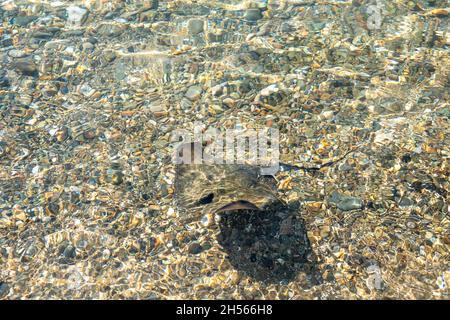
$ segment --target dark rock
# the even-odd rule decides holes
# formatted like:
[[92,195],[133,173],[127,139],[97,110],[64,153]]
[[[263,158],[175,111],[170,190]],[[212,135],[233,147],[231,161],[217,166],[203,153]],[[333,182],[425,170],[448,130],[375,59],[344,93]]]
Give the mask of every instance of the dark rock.
[[224,35],[220,33],[216,33],[211,32],[207,33],[207,37],[208,41],[213,42],[222,42],[223,40]]
[[1,157],[6,154],[7,145],[4,141],[0,141],[0,157]]
[[38,31],[37,31],[33,33],[32,34],[31,36],[36,39],[51,39],[53,36],[53,34],[48,32]]
[[450,107],[447,107],[443,108],[437,111],[437,114],[441,116],[446,117],[450,119]]
[[57,214],[59,211],[59,204],[55,202],[50,202],[46,208],[46,212],[53,215]]
[[402,207],[407,207],[415,205],[415,204],[414,200],[412,200],[406,197],[403,197],[399,202],[399,206]]
[[106,13],[104,17],[102,17],[106,20],[110,20],[114,18],[120,14],[121,13],[113,11],[111,12]]
[[80,30],[82,29],[78,30],[74,30],[66,31],[62,33],[61,34],[61,38],[79,37],[84,35],[84,30]]
[[113,173],[111,177],[111,182],[115,185],[119,185],[123,183],[123,173],[119,171],[117,171]]
[[287,33],[295,31],[294,30],[294,29],[291,25],[287,23],[283,23],[281,26],[281,32]]
[[407,154],[406,154],[404,155],[403,155],[401,159],[403,161],[401,162],[407,163],[411,161],[411,155]]
[[202,252],[203,251],[203,247],[198,243],[194,242],[195,243],[190,244],[188,250],[189,253],[192,254],[198,254]]
[[150,10],[154,10],[158,9],[159,3],[159,1],[157,0],[150,0],[152,1],[147,1],[145,5],[145,9]]
[[76,257],[76,251],[75,247],[69,244],[64,250],[62,254],[66,259],[72,259]]
[[39,17],[35,16],[28,16],[22,15],[24,16],[18,16],[14,18],[12,23],[15,25],[17,25],[23,27],[27,26],[28,24],[34,21]]
[[94,45],[98,43],[98,41],[95,37],[91,36],[90,36],[87,41]]
[[8,47],[13,46],[13,42],[11,38],[6,38],[8,39],[4,39],[0,41],[0,47],[4,48]]
[[5,88],[9,87],[10,83],[8,78],[4,74],[0,74],[0,88]]
[[47,27],[43,27],[38,30],[38,31],[47,32],[54,34],[62,30],[61,29],[61,28],[53,26],[49,26]]
[[5,297],[8,293],[10,288],[9,287],[7,283],[1,282],[0,285],[0,298],[1,298]]
[[256,21],[262,18],[263,17],[260,9],[248,9],[245,11],[244,18],[247,20],[252,21]]
[[24,75],[31,76],[37,76],[38,73],[36,64],[35,63],[32,58],[26,58],[22,59],[18,59],[14,64],[14,68],[18,71]]

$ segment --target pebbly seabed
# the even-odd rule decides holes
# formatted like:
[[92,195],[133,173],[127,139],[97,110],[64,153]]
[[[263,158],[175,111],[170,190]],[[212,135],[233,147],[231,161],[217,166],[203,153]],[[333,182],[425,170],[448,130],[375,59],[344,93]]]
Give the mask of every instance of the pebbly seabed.
[[[0,253],[0,299],[449,299],[450,283],[449,157],[450,153],[449,54],[448,2],[444,0],[366,0],[168,1],[45,1],[1,0],[0,5]],[[173,130],[192,130],[196,121],[214,128],[279,128],[280,162],[312,168],[334,160],[336,164],[316,170],[285,171],[276,175],[278,197],[288,205],[289,213],[278,209],[259,215],[253,213],[216,216],[209,214],[185,224],[174,201],[175,168],[171,160]]]

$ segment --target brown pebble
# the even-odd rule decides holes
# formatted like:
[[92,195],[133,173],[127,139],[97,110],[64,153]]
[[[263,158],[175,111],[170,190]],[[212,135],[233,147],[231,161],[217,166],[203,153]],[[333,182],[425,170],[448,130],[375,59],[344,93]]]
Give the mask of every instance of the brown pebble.
[[83,133],[83,137],[86,139],[92,139],[96,137],[96,135],[95,130],[89,130]]

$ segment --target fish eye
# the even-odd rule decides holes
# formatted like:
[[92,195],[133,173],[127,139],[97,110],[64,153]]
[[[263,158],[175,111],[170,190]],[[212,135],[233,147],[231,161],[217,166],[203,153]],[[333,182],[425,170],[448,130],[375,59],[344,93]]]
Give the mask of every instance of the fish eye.
[[214,194],[213,193],[209,193],[209,194],[201,198],[198,202],[199,204],[204,205],[208,204],[212,202],[214,198]]

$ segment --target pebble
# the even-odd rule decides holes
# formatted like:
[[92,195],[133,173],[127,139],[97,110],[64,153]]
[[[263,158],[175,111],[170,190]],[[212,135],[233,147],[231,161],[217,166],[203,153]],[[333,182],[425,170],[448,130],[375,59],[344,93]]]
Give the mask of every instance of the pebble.
[[26,56],[27,54],[22,50],[13,49],[9,51],[8,52],[8,56],[9,56],[13,58],[22,58]]
[[345,211],[360,209],[363,207],[363,202],[360,198],[343,195],[337,192],[333,192],[333,193],[329,201],[332,203],[336,204],[336,205],[340,210]]
[[125,30],[128,26],[124,24],[121,25],[105,23],[100,25],[97,29],[97,33],[101,36],[112,37],[116,37],[121,35]]
[[75,247],[70,244],[64,249],[64,250],[62,254],[66,259],[72,259],[76,257],[76,251]]
[[334,114],[334,112],[330,110],[326,111],[324,111],[321,113],[321,117],[324,119],[325,119],[329,120],[333,118]]
[[413,221],[408,221],[407,220],[406,225],[409,229],[413,229],[416,228],[416,223]]
[[37,19],[37,16],[27,16],[23,15],[25,16],[18,16],[13,19],[13,24],[16,25],[23,27],[27,26],[29,24]]
[[9,87],[10,83],[9,79],[4,74],[0,74],[0,88],[5,88]]
[[43,40],[48,40],[52,38],[53,37],[53,33],[40,31],[36,31],[31,34],[31,35],[33,38]]
[[400,200],[399,205],[401,207],[409,207],[414,205],[415,203],[412,199],[405,197],[404,197]]
[[245,11],[244,18],[250,21],[256,21],[262,18],[263,17],[260,9],[256,9],[251,8],[253,9],[248,9]]
[[190,35],[196,35],[204,31],[204,21],[199,19],[190,19],[188,22],[188,31]]
[[87,9],[75,6],[71,6],[66,9],[67,13],[67,23],[72,26],[79,26],[83,24],[85,19],[86,19],[89,12]]
[[226,86],[226,82],[225,84],[222,84],[216,85],[211,88],[211,92],[213,96],[217,97],[222,95],[223,93],[224,87]]
[[123,173],[119,171],[116,171],[112,174],[111,179],[112,184],[117,185],[119,185],[123,183],[123,177],[124,177]]
[[96,133],[95,129],[90,129],[83,132],[83,136],[86,140],[90,140],[93,139],[97,136]]
[[188,248],[188,252],[191,254],[198,254],[202,252],[203,251],[203,247],[198,243],[196,242],[194,242],[190,244]]
[[17,70],[24,75],[31,76],[36,76],[37,74],[37,67],[33,59],[29,58],[26,58],[22,59],[17,59],[14,64],[15,69]]
[[180,105],[183,110],[187,110],[191,108],[192,107],[192,103],[189,99],[185,98],[183,98],[180,103]]
[[[0,239],[0,260],[6,261],[0,283],[0,299],[80,299],[115,298],[228,299],[395,299],[399,298],[446,299],[450,274],[444,260],[449,252],[446,161],[448,150],[445,129],[448,125],[446,49],[448,45],[443,17],[432,13],[439,5],[420,0],[420,10],[408,10],[398,1],[391,1],[380,31],[367,30],[367,6],[328,5],[304,5],[303,1],[86,1],[29,1],[7,0],[0,3],[0,57],[0,228],[6,236]],[[171,159],[171,133],[176,129],[191,130],[196,121],[214,128],[279,128],[280,161],[306,167],[317,167],[330,161],[335,163],[318,170],[280,172],[279,197],[291,204],[306,202],[299,218],[297,208],[291,220],[282,210],[262,219],[259,211],[251,223],[243,214],[232,219],[203,210],[195,221],[183,222],[183,210],[174,201],[178,194]],[[315,263],[303,262],[304,245],[296,245],[296,235],[311,242]],[[77,268],[87,284],[69,291],[65,282]],[[374,264],[384,267],[367,275],[363,269]],[[208,186],[192,184],[192,195]],[[298,226],[305,219],[306,235]],[[258,277],[260,265],[266,270]],[[261,242],[254,236],[261,231]]]
[[61,33],[61,38],[62,38],[80,37],[84,35],[84,30],[80,29],[78,30],[71,30],[65,31]]
[[187,98],[192,101],[195,101],[199,99],[203,91],[201,87],[199,86],[192,86],[190,87],[189,87],[185,95],[186,97]]
[[212,221],[211,222],[211,217],[207,214],[203,216],[200,221],[202,225],[206,227],[210,225]]
[[281,31],[285,33],[291,32],[295,30],[294,29],[293,26],[288,23],[283,23],[281,26]]
[[229,97],[228,97],[224,99],[223,98],[222,103],[228,107],[233,107],[235,104],[235,100]]
[[46,212],[49,214],[54,215],[58,214],[60,208],[58,204],[54,202],[50,202],[47,206],[46,208]]
[[159,104],[153,104],[149,106],[149,110],[154,113],[156,113],[161,112],[165,110],[164,106],[163,106]]
[[6,38],[8,39],[4,39],[0,40],[0,48],[5,48],[13,46],[13,42],[11,38]]
[[84,42],[82,46],[84,51],[92,51],[94,49],[94,45],[90,42]]
[[7,295],[10,289],[7,283],[3,282],[1,282],[0,285],[0,298],[2,298]]
[[1,157],[6,154],[6,151],[7,145],[4,141],[0,141],[0,157]]
[[349,197],[345,199],[342,199],[337,205],[338,208],[344,211],[354,210],[356,209],[360,209],[363,207],[363,203],[361,199],[353,197]]
[[151,1],[146,1],[146,4],[145,4],[149,9],[154,10],[158,9],[159,4],[159,0],[149,0]]
[[108,249],[104,249],[102,252],[102,257],[104,260],[108,260],[109,259],[111,255],[111,251]]
[[102,56],[107,62],[111,62],[115,60],[117,57],[115,52],[111,50],[106,50],[102,52]]
[[[127,77],[126,68],[125,64],[123,62],[119,62],[118,64],[117,62],[114,72],[115,78],[120,81],[126,78]],[[108,59],[111,57],[107,56],[106,59]]]
[[79,92],[82,94],[87,97],[89,97],[96,91],[88,84],[84,84],[80,87]]

